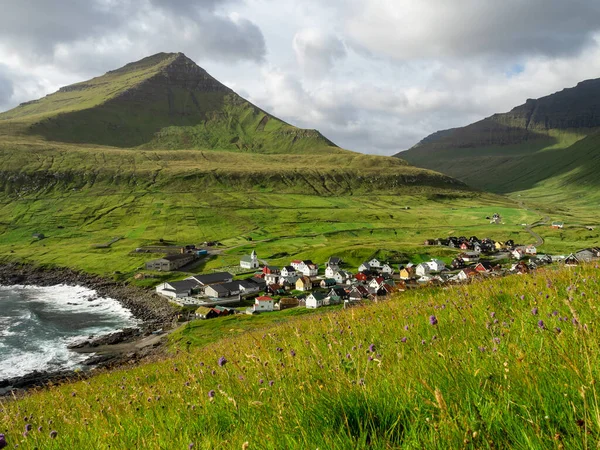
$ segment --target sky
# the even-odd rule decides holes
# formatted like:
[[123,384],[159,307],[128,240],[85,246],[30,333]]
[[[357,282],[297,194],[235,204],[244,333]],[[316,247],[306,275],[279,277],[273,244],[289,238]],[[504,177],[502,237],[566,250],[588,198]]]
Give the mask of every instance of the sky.
[[265,110],[299,127],[317,129],[341,147],[366,153],[390,155],[406,149],[437,130],[467,125],[497,112],[505,112],[531,98],[541,97],[591,78],[600,78],[600,2],[593,0],[265,0],[0,0],[0,107],[2,111],[53,92],[63,86],[95,76],[158,52],[182,52],[226,85]]

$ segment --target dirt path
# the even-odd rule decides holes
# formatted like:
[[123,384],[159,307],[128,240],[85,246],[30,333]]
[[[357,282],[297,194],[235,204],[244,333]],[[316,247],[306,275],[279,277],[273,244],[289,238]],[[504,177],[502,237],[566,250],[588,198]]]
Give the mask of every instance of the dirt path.
[[[534,237],[537,241],[533,244],[537,247],[542,246],[545,242],[542,236],[541,236],[533,230],[533,228],[542,225],[544,225],[551,221],[551,218],[548,216],[544,216],[542,219],[526,226],[525,230]],[[539,212],[528,207],[524,204],[522,200],[518,201],[519,206],[523,209],[534,213],[539,214]]]

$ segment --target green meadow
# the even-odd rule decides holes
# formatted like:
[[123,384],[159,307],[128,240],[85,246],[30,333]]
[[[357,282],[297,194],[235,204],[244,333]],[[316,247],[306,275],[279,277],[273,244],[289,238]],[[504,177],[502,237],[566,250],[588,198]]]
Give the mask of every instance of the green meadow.
[[[0,400],[0,422],[10,448],[16,445],[21,449],[114,449],[137,448],[176,449],[280,449],[284,448],[361,449],[420,448],[550,448],[583,449],[597,446],[600,441],[600,412],[598,385],[600,358],[596,297],[599,287],[597,266],[540,271],[531,276],[515,276],[452,288],[410,291],[385,302],[347,310],[333,309],[297,317],[287,312],[286,320],[276,324],[264,319],[256,328],[248,327],[254,318],[201,321],[173,336],[171,356],[155,363],[99,375],[83,381],[34,392],[21,399]],[[186,344],[197,335],[202,337],[192,345]]]

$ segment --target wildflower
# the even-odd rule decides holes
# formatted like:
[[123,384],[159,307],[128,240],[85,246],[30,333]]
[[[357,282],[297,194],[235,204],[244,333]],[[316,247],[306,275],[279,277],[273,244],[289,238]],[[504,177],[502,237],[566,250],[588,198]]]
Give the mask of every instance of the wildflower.
[[364,377],[363,379],[362,377],[359,381],[359,385],[363,386],[365,383]]
[[375,350],[375,346],[374,344],[370,344],[369,348],[369,352],[374,352]]
[[41,426],[38,427],[38,432],[42,432],[43,431],[43,427]]
[[559,335],[562,331],[560,327],[556,327],[555,330]]
[[523,300],[525,299],[525,295],[521,295],[520,297],[522,301]]
[[260,383],[262,385],[264,382],[263,378],[262,380],[261,378],[259,381],[259,385]]
[[421,341],[422,345],[425,345],[427,343],[425,342],[427,341],[423,340]]
[[500,338],[496,337],[492,340],[496,343],[499,344],[500,342]]
[[580,325],[579,324],[578,320],[575,318],[572,319],[572,324],[576,326]]
[[538,309],[539,308],[535,307],[531,310],[532,315],[537,315],[538,313]]
[[32,428],[33,428],[31,424],[27,424],[25,427],[25,431],[27,431],[27,432],[32,430]]
[[405,325],[404,329],[407,331],[409,330],[409,325]]
[[221,367],[225,366],[226,362],[227,364],[227,360],[224,356],[220,357],[218,361],[218,365]]
[[274,385],[274,381],[272,380],[270,381],[269,382],[269,386],[273,386]]
[[50,432],[50,438],[55,439],[57,437],[58,433],[56,430],[54,430]]
[[403,337],[401,340],[401,342],[405,343],[406,341],[407,343],[407,337]]
[[539,320],[538,323],[538,327],[542,329],[546,328],[545,327],[545,325],[543,321],[543,320]]
[[191,449],[189,450],[193,449],[194,445],[195,444],[191,443],[188,445],[188,449]]
[[215,396],[215,392],[214,390],[210,390],[208,393],[208,397],[210,398],[214,398]]
[[491,312],[490,315],[491,318],[494,318],[496,314],[495,312]]
[[486,351],[486,347],[479,347],[479,351],[483,353],[484,352]]
[[0,449],[6,448],[8,444],[7,442],[4,434],[0,434]]
[[346,353],[346,358],[349,359],[351,358],[351,356],[349,352],[347,355]]
[[438,323],[438,321],[435,315],[431,315],[429,319],[430,324],[433,326],[437,325]]
[[276,351],[281,352],[284,350],[280,347],[278,347],[277,346]]
[[556,310],[552,312],[553,317],[554,316],[557,316],[559,314],[558,311],[557,312]]

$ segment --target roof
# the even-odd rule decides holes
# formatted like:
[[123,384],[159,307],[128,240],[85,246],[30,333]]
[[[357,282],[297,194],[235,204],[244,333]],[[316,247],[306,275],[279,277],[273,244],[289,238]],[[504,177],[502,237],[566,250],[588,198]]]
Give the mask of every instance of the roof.
[[166,260],[171,262],[189,258],[193,256],[189,254],[173,254],[171,255],[167,255],[164,257],[157,260],[155,261]]
[[342,260],[341,258],[332,256],[332,257],[329,258],[328,263],[330,264],[334,264],[338,265],[340,264]]
[[326,295],[320,292],[315,292],[311,294],[313,298],[314,298],[318,301],[325,299]]
[[309,277],[305,276],[300,277],[297,281],[302,281],[304,283],[312,283],[312,281]]
[[266,296],[261,296],[256,298],[256,301],[273,301],[273,298]]
[[219,273],[205,274],[195,275],[187,279],[195,279],[198,283],[203,285],[224,282],[228,280],[233,279],[233,275],[227,272],[217,272]]
[[282,270],[284,269],[289,272],[294,272],[297,270],[292,266],[284,266]]
[[299,302],[297,298],[289,297],[285,297],[287,298],[283,298],[280,300],[280,304],[289,305],[297,305]]
[[186,280],[177,281],[165,283],[172,287],[175,291],[179,292],[183,292],[188,291],[198,286],[197,282],[193,280],[186,279]]
[[208,287],[210,288],[219,294],[225,294],[229,293],[229,289],[228,289],[221,284],[215,284]]
[[240,287],[240,288],[249,289],[256,288],[258,287],[257,283],[254,282],[249,280],[240,280],[238,283]]
[[210,308],[201,306],[196,310],[196,314],[199,315],[206,315],[212,311],[212,309]]
[[231,291],[234,290],[239,290],[240,286],[240,281],[231,281],[233,282],[229,282],[221,284],[219,285]]
[[253,262],[253,260],[254,260],[252,256],[245,255],[247,256],[243,256],[240,260],[243,262]]

